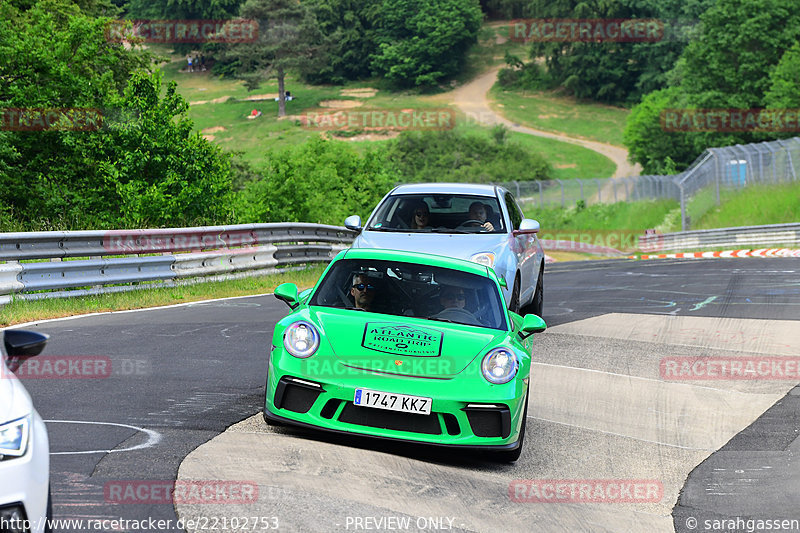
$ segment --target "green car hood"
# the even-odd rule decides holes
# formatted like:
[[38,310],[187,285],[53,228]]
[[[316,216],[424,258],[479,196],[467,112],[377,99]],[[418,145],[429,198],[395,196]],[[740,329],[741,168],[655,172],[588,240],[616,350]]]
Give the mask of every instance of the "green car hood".
[[454,376],[462,371],[477,357],[482,356],[491,348],[501,343],[509,335],[506,331],[455,324],[416,318],[377,314],[358,311],[314,307],[310,309],[311,319],[322,327],[323,334],[331,346],[335,357],[342,363],[350,367],[401,375],[445,378]]

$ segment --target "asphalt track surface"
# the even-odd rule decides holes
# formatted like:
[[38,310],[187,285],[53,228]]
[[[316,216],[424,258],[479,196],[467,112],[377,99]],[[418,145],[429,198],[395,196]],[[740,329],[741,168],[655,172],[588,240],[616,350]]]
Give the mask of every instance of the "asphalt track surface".
[[[704,531],[705,520],[728,518],[800,519],[800,469],[797,464],[800,401],[794,381],[731,381],[708,386],[660,381],[658,363],[663,357],[706,355],[800,355],[800,260],[751,258],[715,260],[603,261],[548,265],[544,317],[550,327],[537,341],[531,402],[524,455],[516,465],[498,465],[481,456],[445,454],[421,447],[379,443],[365,439],[322,436],[305,430],[267,428],[257,415],[263,404],[266,352],[275,322],[287,313],[287,307],[270,296],[232,299],[152,310],[82,317],[25,327],[52,335],[44,355],[110,358],[112,374],[98,379],[26,379],[25,384],[48,427],[51,441],[51,476],[55,518],[177,519],[174,505],[163,503],[116,504],[108,491],[121,480],[171,481],[181,479],[258,480],[261,495],[258,506],[177,506],[181,518],[214,514],[275,516],[285,531],[342,531],[359,529],[353,517],[411,517],[412,529],[442,529],[484,531]],[[508,484],[519,479],[657,479],[664,485],[663,499],[653,503],[535,504],[510,502]],[[687,528],[688,517],[699,521],[696,529]]]

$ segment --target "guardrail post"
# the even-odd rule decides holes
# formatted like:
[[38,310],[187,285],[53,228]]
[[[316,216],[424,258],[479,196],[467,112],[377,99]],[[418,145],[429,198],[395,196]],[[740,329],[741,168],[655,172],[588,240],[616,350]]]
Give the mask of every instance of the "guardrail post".
[[788,160],[789,164],[789,169],[791,172],[791,181],[796,181],[797,177],[793,163],[791,151],[786,145],[784,141],[778,140],[779,145],[784,148],[787,155]]
[[715,177],[715,183],[716,205],[720,206],[721,201],[720,198],[720,160],[716,152],[713,152],[714,161]]
[[22,265],[16,262],[0,264],[0,305],[10,302],[10,294],[24,290],[24,285],[20,279],[20,274],[23,269]]
[[683,186],[679,185],[680,196],[681,216],[681,223],[682,231],[688,231],[688,224],[686,212],[686,204],[684,190]]

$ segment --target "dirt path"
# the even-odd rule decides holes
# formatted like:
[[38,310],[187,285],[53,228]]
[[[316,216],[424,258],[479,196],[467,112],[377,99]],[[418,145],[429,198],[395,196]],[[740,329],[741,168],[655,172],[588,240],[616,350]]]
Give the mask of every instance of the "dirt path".
[[624,147],[572,137],[562,134],[544,131],[517,124],[507,119],[493,110],[487,97],[488,92],[495,83],[500,67],[496,67],[451,93],[454,104],[471,119],[487,125],[503,124],[513,131],[553,139],[578,145],[597,152],[611,159],[616,165],[616,170],[612,178],[640,175],[641,168],[638,164],[634,165],[627,161],[628,152]]

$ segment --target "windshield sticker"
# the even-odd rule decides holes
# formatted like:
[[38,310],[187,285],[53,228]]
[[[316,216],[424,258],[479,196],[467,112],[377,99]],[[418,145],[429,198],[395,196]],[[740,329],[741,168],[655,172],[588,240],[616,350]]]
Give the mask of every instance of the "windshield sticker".
[[362,345],[365,348],[391,354],[421,357],[435,357],[440,356],[443,336],[443,332],[429,328],[415,327],[400,324],[386,323],[367,323],[365,329]]

